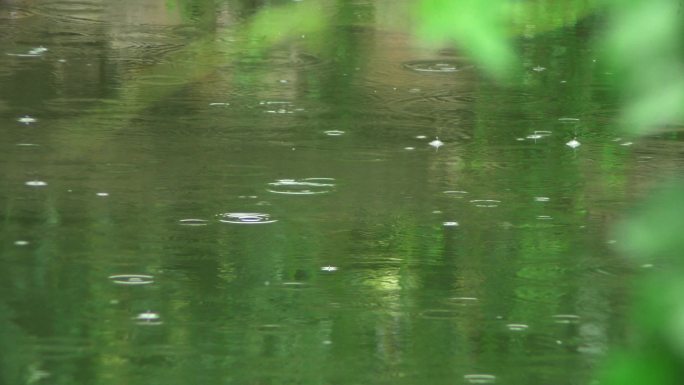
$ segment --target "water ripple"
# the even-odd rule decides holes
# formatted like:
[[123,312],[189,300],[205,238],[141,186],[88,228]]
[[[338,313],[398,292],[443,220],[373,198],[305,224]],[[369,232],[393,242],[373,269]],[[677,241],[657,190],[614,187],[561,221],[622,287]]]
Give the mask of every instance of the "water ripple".
[[222,213],[216,215],[219,217],[219,221],[224,223],[239,224],[263,224],[274,223],[278,221],[271,218],[269,214],[259,213]]
[[306,178],[301,180],[291,179],[282,179],[269,183],[269,187],[267,191],[278,194],[295,195],[312,195],[329,193],[335,188],[334,178]]
[[458,72],[464,70],[473,68],[473,66],[464,64],[454,60],[416,60],[402,63],[404,68],[415,72],[424,73],[446,74]]

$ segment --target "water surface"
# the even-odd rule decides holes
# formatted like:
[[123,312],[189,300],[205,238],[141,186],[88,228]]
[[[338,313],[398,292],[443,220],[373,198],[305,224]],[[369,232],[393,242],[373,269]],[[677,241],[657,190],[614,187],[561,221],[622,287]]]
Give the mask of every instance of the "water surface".
[[[491,80],[459,50],[422,47],[406,34],[367,21],[388,6],[385,2],[339,5],[357,20],[330,27],[329,44],[315,52],[294,41],[255,51],[241,29],[257,9],[237,1],[218,3],[119,2],[52,0],[0,4],[0,165],[4,176],[0,192],[0,347],[0,375],[4,384],[61,384],[451,384],[490,383],[535,385],[587,383],[607,349],[625,340],[621,319],[628,304],[628,279],[643,272],[612,251],[611,227],[659,174],[682,167],[681,140],[676,132],[641,140],[622,138],[615,123],[616,107],[610,95],[610,79],[595,62],[584,35],[601,31],[592,21],[519,41],[526,59],[516,84],[505,86]],[[565,146],[574,138],[580,147]]]

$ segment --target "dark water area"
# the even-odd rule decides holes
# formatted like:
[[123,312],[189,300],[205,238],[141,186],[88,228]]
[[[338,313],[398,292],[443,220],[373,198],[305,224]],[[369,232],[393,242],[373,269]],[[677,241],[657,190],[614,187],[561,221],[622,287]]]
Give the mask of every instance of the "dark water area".
[[629,139],[619,130],[612,78],[589,43],[601,30],[597,20],[517,39],[523,58],[518,76],[508,86],[491,80],[474,61],[458,50],[429,48],[382,22],[394,4],[381,2],[329,6],[343,21],[319,37],[325,44],[307,46],[296,40],[257,50],[243,29],[260,7],[249,2],[82,1],[48,0],[31,2],[0,2],[0,229],[0,382],[6,384],[437,384],[587,384],[607,351],[627,340],[623,318],[629,305],[630,280],[650,270],[616,253],[611,229],[654,182],[684,165],[679,133]]

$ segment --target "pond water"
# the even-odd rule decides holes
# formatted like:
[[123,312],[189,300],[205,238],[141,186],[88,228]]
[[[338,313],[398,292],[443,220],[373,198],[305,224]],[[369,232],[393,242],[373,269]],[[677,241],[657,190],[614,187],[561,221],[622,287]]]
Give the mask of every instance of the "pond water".
[[656,179],[683,166],[681,138],[676,132],[647,138],[627,138],[618,130],[611,78],[588,43],[601,28],[601,20],[585,19],[575,26],[516,39],[524,59],[514,84],[505,86],[490,79],[478,65],[458,50],[423,47],[404,31],[388,28],[393,2],[334,4],[325,9],[341,21],[314,37],[302,36],[265,48],[243,28],[259,8],[253,1],[158,1],[48,0],[0,3],[0,163],[3,179],[0,189],[0,382],[8,384],[458,384],[481,383],[540,385],[588,383],[606,351],[624,341],[623,317],[629,305],[629,280],[647,270],[613,251],[611,227]]

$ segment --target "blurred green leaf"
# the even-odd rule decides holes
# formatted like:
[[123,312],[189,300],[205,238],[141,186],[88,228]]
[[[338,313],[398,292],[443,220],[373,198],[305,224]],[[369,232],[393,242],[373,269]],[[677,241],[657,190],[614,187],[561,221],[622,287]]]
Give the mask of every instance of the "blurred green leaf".
[[678,264],[680,268],[683,267],[682,251],[684,251],[684,185],[675,185],[665,188],[653,196],[645,206],[640,209],[634,219],[622,225],[618,230],[622,249],[629,254],[648,259],[657,257],[667,259]]
[[603,48],[606,53],[606,59],[611,62],[616,71],[617,80],[621,86],[625,103],[623,122],[626,127],[636,133],[645,133],[658,126],[681,123],[684,119],[684,74],[682,37],[684,36],[684,26],[681,1],[677,0],[613,0],[615,16],[613,22],[614,27],[605,39]]
[[433,43],[440,44],[455,42],[469,53],[492,74],[498,77],[505,77],[518,60],[510,42],[510,37],[507,31],[507,2],[503,0],[491,0],[487,1],[469,0],[456,1],[452,0],[424,0],[419,3],[418,13],[420,22],[419,36],[425,40]]
[[613,355],[608,363],[605,367],[600,380],[600,385],[642,385],[646,384],[655,385],[681,385],[681,379],[677,374],[677,364],[671,361],[671,357],[667,354],[656,350],[650,350],[630,355],[625,354],[617,355]]

